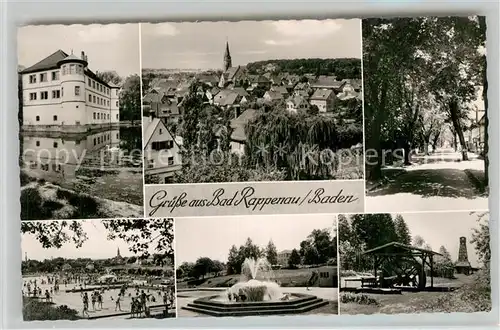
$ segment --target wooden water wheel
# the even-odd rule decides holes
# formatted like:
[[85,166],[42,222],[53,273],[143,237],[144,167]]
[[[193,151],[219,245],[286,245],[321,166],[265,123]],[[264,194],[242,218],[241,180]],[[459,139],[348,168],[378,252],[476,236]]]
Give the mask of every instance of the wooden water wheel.
[[394,266],[393,270],[396,275],[393,281],[393,285],[396,286],[411,287],[421,289],[425,289],[426,285],[426,275],[421,265],[418,261],[413,258],[401,258],[398,263]]

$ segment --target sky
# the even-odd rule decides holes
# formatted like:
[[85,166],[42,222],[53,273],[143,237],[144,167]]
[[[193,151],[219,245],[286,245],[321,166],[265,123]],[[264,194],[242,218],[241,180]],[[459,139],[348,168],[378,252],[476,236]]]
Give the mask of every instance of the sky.
[[194,262],[201,257],[208,257],[215,260],[226,262],[229,250],[233,244],[237,246],[243,245],[249,236],[257,246],[265,247],[271,239],[274,243],[278,251],[300,248],[300,243],[315,229],[327,229],[332,230],[336,219],[335,215],[309,215],[286,215],[221,217],[187,218],[177,219],[175,223],[176,259],[176,264],[179,265],[184,262]]
[[458,257],[459,243],[459,237],[464,236],[467,238],[467,250],[470,263],[474,267],[480,266],[474,246],[471,242],[472,236],[472,228],[479,228],[477,221],[479,213],[473,214],[469,212],[438,212],[434,213],[425,213],[403,214],[402,215],[409,228],[412,237],[419,235],[432,247],[433,251],[439,252],[439,248],[443,245],[447,249],[451,255],[452,261],[456,261]]
[[272,59],[317,58],[361,58],[361,23],[359,19],[339,20],[300,20],[262,21],[179,23],[141,24],[142,67],[156,69],[221,69],[223,62],[223,56],[226,40],[229,42],[233,65],[245,65],[250,62]]
[[60,25],[26,26],[18,29],[18,64],[28,67],[36,63],[60,49],[70,54],[72,49],[75,55],[80,56],[81,51],[85,51],[89,61],[89,68],[94,71],[115,71],[121,76],[125,77],[132,74],[140,74],[140,57],[139,24],[79,25]]
[[[117,249],[120,248],[120,254],[124,257],[130,257],[135,255],[129,249],[129,245],[122,240],[118,238],[114,240],[107,240],[107,234],[108,232],[100,220],[78,220],[82,225],[83,231],[87,233],[88,240],[80,248],[76,248],[75,244],[71,242],[66,243],[59,249],[56,248],[44,249],[40,243],[33,234],[22,234],[22,241],[21,245],[22,251],[22,259],[24,260],[26,252],[29,260],[41,260],[59,257],[76,259],[81,258],[102,259],[115,257],[117,254]],[[154,252],[152,247],[150,253]]]

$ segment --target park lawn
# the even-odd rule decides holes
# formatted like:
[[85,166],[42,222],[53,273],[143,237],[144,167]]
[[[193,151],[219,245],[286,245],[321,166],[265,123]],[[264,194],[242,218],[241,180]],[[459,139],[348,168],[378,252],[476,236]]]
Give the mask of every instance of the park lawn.
[[401,294],[360,294],[376,300],[378,304],[365,305],[351,302],[347,303],[341,303],[340,308],[340,314],[374,314],[378,313],[385,314],[402,314],[452,312],[462,312],[467,313],[491,310],[491,290],[488,282],[482,274],[468,276],[460,275],[455,279],[435,278],[434,282],[435,286],[453,286],[459,288],[452,292],[404,292]]
[[[273,278],[278,281],[279,281],[282,287],[305,287],[312,273],[313,268],[302,269],[285,269],[275,270]],[[197,288],[207,288],[230,287],[240,281],[242,275],[238,274],[233,275],[228,275],[206,278],[204,282],[197,286]],[[180,289],[188,288],[187,281],[177,283],[177,288]]]

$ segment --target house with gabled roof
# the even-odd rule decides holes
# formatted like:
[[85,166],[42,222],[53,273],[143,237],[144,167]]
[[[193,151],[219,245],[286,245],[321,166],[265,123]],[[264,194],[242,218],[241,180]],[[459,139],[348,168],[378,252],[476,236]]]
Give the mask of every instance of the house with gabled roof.
[[105,127],[119,123],[119,100],[121,87],[105,81],[90,69],[87,55],[82,51],[79,57],[72,53],[68,54],[62,50],[58,50],[35,64],[26,68],[19,73],[22,79],[23,125],[22,130],[76,132],[85,132],[90,128]]
[[230,139],[230,146],[231,152],[236,153],[234,154],[244,155],[245,151],[245,147],[247,139],[246,132],[246,125],[258,115],[258,110],[252,109],[245,109],[236,119],[231,120],[230,125],[233,130]]
[[305,98],[301,96],[297,95],[298,96],[293,96],[287,99],[286,103],[286,107],[287,111],[296,113],[297,111],[302,110],[306,110],[309,108],[309,104]]
[[328,89],[333,90],[336,94],[341,92],[345,83],[345,81],[341,81],[337,80],[335,76],[319,76],[319,77],[313,80],[310,84],[310,86],[314,89]]
[[317,89],[311,97],[309,103],[318,107],[320,113],[325,113],[333,111],[336,98],[335,92],[331,89]]
[[267,90],[269,91],[266,91],[263,97],[266,102],[272,102],[277,101],[284,100],[284,95],[280,92],[271,90]]
[[145,183],[171,183],[174,175],[182,169],[182,160],[180,152],[182,147],[180,138],[178,138],[172,133],[161,119],[150,116],[148,117],[143,117],[143,145],[144,167],[144,175],[148,178],[153,181]]

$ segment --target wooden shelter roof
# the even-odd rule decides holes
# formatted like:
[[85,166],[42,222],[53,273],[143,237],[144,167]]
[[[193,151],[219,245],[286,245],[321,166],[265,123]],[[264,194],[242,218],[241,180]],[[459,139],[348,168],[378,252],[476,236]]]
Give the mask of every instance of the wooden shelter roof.
[[396,252],[401,250],[411,252],[420,252],[424,253],[428,255],[441,255],[440,253],[430,250],[416,247],[409,245],[404,244],[397,242],[392,242],[385,244],[369,250],[363,252],[363,254],[377,255],[378,254]]

